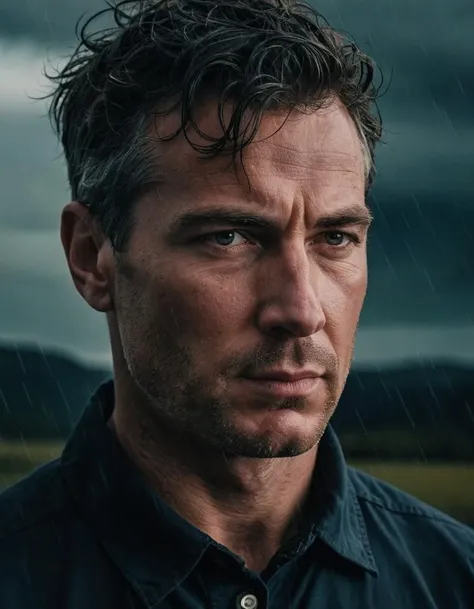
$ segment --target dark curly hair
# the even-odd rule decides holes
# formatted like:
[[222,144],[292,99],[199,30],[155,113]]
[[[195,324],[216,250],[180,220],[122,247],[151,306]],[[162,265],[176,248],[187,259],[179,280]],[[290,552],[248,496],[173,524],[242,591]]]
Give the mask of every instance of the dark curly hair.
[[[132,226],[132,207],[138,196],[162,182],[157,154],[150,135],[153,115],[179,110],[181,128],[161,141],[183,133],[196,151],[205,157],[230,153],[234,161],[255,137],[264,113],[270,110],[312,112],[338,96],[351,115],[360,135],[366,166],[367,190],[371,187],[374,174],[374,148],[381,136],[381,120],[376,101],[379,89],[374,83],[376,65],[351,41],[335,31],[312,7],[298,0],[121,0],[90,17],[76,33],[80,43],[65,66],[53,75],[45,74],[54,83],[49,111],[51,121],[63,144],[73,199],[88,207],[117,252],[125,250]],[[212,97],[216,101],[223,130],[222,138],[202,133],[195,121],[195,111],[199,103]],[[93,33],[88,31],[92,22],[107,13],[112,15],[115,26]],[[190,125],[208,142],[200,146],[188,138],[187,129]],[[223,110],[230,101],[232,115],[225,122]]]

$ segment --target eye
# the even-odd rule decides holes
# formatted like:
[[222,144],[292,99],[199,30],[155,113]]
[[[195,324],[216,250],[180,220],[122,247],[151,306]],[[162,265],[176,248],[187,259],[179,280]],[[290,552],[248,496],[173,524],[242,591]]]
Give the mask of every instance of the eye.
[[240,232],[233,230],[223,230],[218,232],[210,234],[205,236],[205,240],[213,243],[218,246],[222,247],[226,247],[240,245],[249,241]]
[[328,245],[335,247],[344,247],[355,241],[354,237],[349,234],[345,232],[337,231],[327,231],[324,235],[326,241]]

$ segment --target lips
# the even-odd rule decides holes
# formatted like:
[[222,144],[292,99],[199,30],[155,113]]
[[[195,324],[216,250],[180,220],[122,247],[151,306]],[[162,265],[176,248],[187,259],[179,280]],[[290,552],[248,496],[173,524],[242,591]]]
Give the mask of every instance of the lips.
[[313,370],[287,371],[289,370],[270,370],[259,373],[243,379],[249,388],[254,392],[268,396],[272,399],[293,398],[302,398],[307,397],[313,393],[321,380],[322,375]]
[[259,381],[278,381],[284,383],[293,383],[307,379],[316,379],[322,376],[322,374],[312,370],[293,371],[277,370],[269,370],[271,371],[258,372],[260,373],[247,377],[252,380]]

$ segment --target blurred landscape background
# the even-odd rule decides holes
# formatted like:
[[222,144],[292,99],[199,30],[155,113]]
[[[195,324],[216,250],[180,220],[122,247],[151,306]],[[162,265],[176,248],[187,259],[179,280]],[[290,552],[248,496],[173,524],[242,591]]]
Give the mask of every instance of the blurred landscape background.
[[[369,242],[369,291],[359,330],[353,369],[334,420],[349,461],[474,526],[474,170],[474,44],[474,4],[469,0],[434,0],[430,3],[382,0],[324,0],[313,3],[334,26],[347,31],[381,66],[388,89],[380,101],[386,132],[377,160],[378,177],[369,201],[375,219]],[[61,151],[46,117],[46,104],[31,99],[49,91],[42,72],[66,58],[74,46],[74,25],[79,16],[106,6],[99,0],[19,0],[15,3],[0,1],[0,488],[10,485],[43,462],[58,455],[92,390],[112,373],[105,318],[87,307],[77,294],[69,277],[59,238],[59,214],[69,195]]]

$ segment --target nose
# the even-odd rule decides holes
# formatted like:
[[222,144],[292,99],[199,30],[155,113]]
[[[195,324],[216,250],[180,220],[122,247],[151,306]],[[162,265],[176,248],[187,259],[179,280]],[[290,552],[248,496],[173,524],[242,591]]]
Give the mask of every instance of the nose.
[[262,297],[258,313],[258,327],[264,334],[287,334],[296,337],[305,337],[310,336],[323,328],[326,322],[325,314],[321,305],[320,294],[322,279],[321,272],[317,265],[309,260],[307,252],[303,250],[280,255],[265,269],[266,274],[261,283]]

